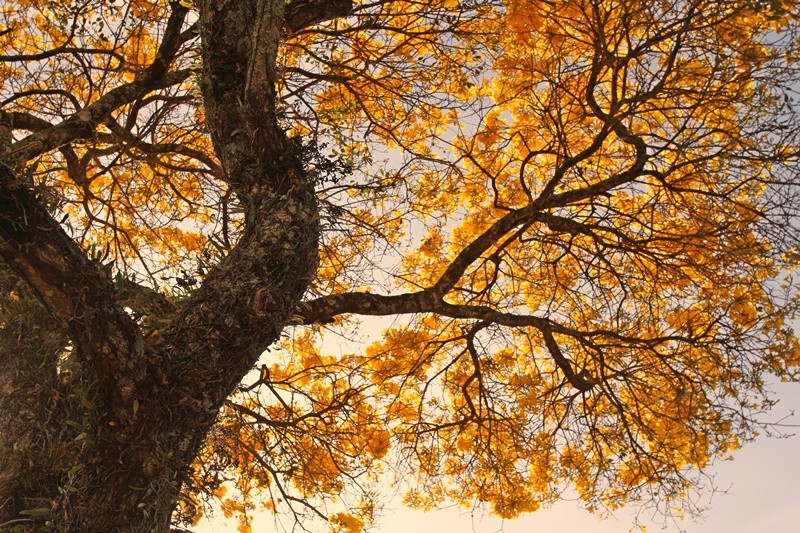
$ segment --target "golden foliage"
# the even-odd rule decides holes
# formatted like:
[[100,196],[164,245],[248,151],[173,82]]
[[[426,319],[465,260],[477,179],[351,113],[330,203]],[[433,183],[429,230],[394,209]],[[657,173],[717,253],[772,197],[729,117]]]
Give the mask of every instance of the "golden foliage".
[[[766,375],[797,380],[800,348],[791,328],[796,302],[790,263],[797,253],[789,225],[797,220],[797,107],[798,16],[796,2],[779,2],[767,9],[756,2],[597,0],[395,1],[357,4],[352,16],[286,35],[280,54],[281,120],[302,146],[341,166],[337,175],[318,175],[326,225],[317,278],[309,300],[350,291],[412,293],[440,287],[435,303],[381,331],[358,353],[336,353],[330,331],[349,337],[360,327],[351,317],[338,317],[325,334],[319,325],[295,329],[276,353],[266,354],[258,386],[231,400],[197,464],[215,475],[194,480],[222,502],[224,514],[245,516],[258,500],[271,510],[330,504],[329,521],[335,531],[359,532],[375,510],[353,502],[388,467],[405,481],[407,504],[427,509],[450,499],[464,505],[482,502],[507,519],[557,499],[568,483],[592,510],[653,498],[658,507],[689,504],[686,494],[699,480],[694,474],[754,437],[754,418],[767,394]],[[43,157],[35,178],[78,237],[143,275],[173,274],[200,256],[213,263],[229,251],[240,234],[242,208],[221,183],[192,76],[185,81],[117,110],[94,137]],[[35,70],[13,61],[0,63],[4,108],[58,122],[128,80],[152,60],[167,3],[135,0],[125,10],[110,2],[66,3],[18,0],[2,7],[0,45],[8,56],[36,55],[69,42],[83,51],[34,60]],[[235,473],[235,496],[220,491],[228,474]],[[188,44],[178,67],[189,69],[195,58]],[[74,33],[70,20],[98,22]],[[384,310],[361,309],[362,314],[393,314],[390,304]]]

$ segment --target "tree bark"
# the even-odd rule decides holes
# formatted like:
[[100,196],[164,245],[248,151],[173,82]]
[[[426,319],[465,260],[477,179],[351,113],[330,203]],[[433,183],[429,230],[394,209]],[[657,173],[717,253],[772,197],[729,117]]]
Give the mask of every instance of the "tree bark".
[[[166,72],[171,55],[178,49],[185,10],[176,3],[156,61],[138,81],[108,94],[67,122],[35,133],[5,152],[7,164],[0,164],[0,253],[11,269],[31,287],[50,315],[34,317],[53,324],[44,329],[64,333],[47,343],[18,324],[6,324],[2,329],[0,389],[0,523],[34,531],[44,525],[67,531],[166,531],[193,460],[222,403],[286,325],[314,275],[318,258],[319,218],[315,194],[294,146],[278,125],[275,114],[275,59],[281,33],[350,12],[351,2],[296,2],[289,5],[290,21],[284,21],[285,0],[203,0],[198,2],[203,62],[202,87],[208,123],[225,180],[246,208],[246,231],[235,249],[212,271],[187,302],[170,314],[170,325],[146,337],[123,308],[124,292],[71,240],[13,169],[37,153],[89,135],[110,110],[133,95],[183,76]],[[66,361],[75,368],[74,373],[56,371]],[[15,337],[34,345],[14,346]]]
[[[0,269],[0,293],[5,297],[0,338],[0,435],[0,524],[22,517],[19,512],[37,506],[31,498],[41,493],[41,486],[48,487],[50,492],[55,492],[60,475],[58,469],[62,462],[58,452],[49,450],[51,441],[64,437],[62,423],[56,414],[67,412],[65,388],[55,372],[59,358],[68,338],[23,282],[3,265]],[[51,461],[41,461],[48,456]]]

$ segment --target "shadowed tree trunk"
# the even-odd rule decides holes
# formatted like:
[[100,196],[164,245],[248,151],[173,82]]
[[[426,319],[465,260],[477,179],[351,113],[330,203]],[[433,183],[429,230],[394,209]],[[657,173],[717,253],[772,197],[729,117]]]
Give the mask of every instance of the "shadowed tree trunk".
[[[203,62],[202,89],[211,135],[227,181],[246,209],[247,228],[239,244],[178,311],[162,304],[162,315],[171,325],[144,338],[123,307],[159,303],[158,294],[137,286],[116,287],[96,262],[90,260],[54,220],[14,169],[14,156],[24,154],[25,147],[5,148],[6,161],[0,168],[0,252],[11,269],[29,285],[70,339],[21,321],[3,323],[0,353],[0,524],[36,530],[44,519],[59,529],[73,531],[167,531],[185,475],[221,405],[266,347],[276,340],[314,275],[318,254],[319,217],[314,192],[293,146],[275,120],[275,57],[284,22],[284,0],[198,1]],[[165,82],[166,69],[179,44],[186,9],[176,3],[156,61],[144,75],[116,93],[117,99],[148,91]],[[37,142],[56,146],[91,129],[114,104],[112,93]],[[349,2],[297,2],[289,6],[289,30],[349,12]],[[42,322],[53,321],[25,290],[17,289]],[[2,290],[7,293],[18,284],[10,273]],[[59,357],[64,358],[60,374],[53,372]]]

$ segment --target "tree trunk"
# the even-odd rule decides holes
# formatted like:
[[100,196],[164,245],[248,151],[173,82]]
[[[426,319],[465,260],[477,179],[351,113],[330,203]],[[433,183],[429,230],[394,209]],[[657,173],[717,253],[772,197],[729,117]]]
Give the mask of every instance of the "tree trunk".
[[[144,338],[137,324],[124,312],[121,294],[95,262],[90,261],[6,165],[0,168],[0,199],[5,217],[0,218],[0,252],[10,267],[31,286],[54,320],[40,312],[42,322],[56,322],[45,331],[66,331],[72,346],[66,354],[63,335],[50,344],[18,324],[4,325],[0,360],[0,524],[35,531],[45,524],[63,531],[166,531],[192,462],[222,403],[285,326],[315,273],[318,257],[319,216],[314,192],[293,144],[276,123],[274,87],[275,56],[283,21],[284,0],[210,0],[198,2],[204,64],[202,85],[208,123],[228,183],[246,209],[246,231],[241,241],[174,315],[169,326]],[[322,15],[304,12],[305,20],[323,20]],[[60,375],[57,370],[60,355],[64,357]],[[28,345],[15,346],[15,337]],[[68,375],[65,365],[76,369]]]

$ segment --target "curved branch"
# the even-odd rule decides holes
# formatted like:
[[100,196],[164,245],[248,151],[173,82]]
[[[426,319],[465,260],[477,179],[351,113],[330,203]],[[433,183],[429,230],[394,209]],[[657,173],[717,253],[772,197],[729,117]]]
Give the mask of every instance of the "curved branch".
[[11,129],[22,129],[34,132],[42,131],[55,126],[55,125],[46,120],[29,113],[23,112],[11,111],[11,112],[0,109],[0,123],[5,124]]
[[576,374],[567,358],[563,355],[552,333],[551,329],[543,327],[540,331],[542,332],[545,344],[553,359],[564,374],[568,382],[574,387],[582,392],[586,392],[593,388],[595,382],[592,377],[583,372]]
[[0,106],[8,105],[18,99],[34,95],[50,95],[61,96],[69,100],[75,110],[78,110],[82,107],[76,97],[68,91],[60,89],[32,89],[16,92],[8,98],[0,102]]

